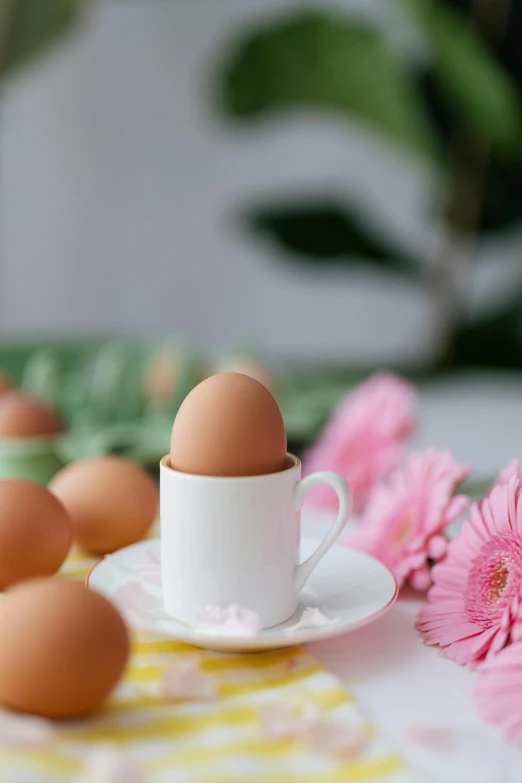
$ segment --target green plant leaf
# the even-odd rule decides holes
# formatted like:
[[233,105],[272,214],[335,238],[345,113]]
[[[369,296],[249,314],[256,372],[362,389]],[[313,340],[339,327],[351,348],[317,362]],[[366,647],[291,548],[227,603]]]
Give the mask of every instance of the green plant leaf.
[[84,0],[2,0],[0,11],[0,77],[24,65],[60,38],[72,25]]
[[441,4],[451,8],[458,16],[470,19],[474,9],[478,11],[483,20],[481,26],[490,37],[495,56],[500,63],[510,74],[517,84],[519,91],[522,86],[522,48],[520,44],[522,37],[522,3],[518,0],[511,0],[507,2],[484,2],[481,7],[476,0],[438,0]]
[[350,213],[347,207],[341,207],[334,203],[310,203],[306,202],[254,209],[245,214],[245,220],[250,228],[269,237],[281,248],[289,252],[288,257],[314,266],[336,265],[345,267],[351,265],[367,264],[411,277],[418,277],[421,271],[420,266],[403,255],[394,253],[388,243],[378,237],[366,226],[357,213]]
[[[495,150],[490,154],[483,182],[483,200],[479,228],[481,234],[500,232],[518,227],[522,222],[522,158],[518,159],[509,158],[501,152]],[[458,123],[457,113],[441,90],[432,70],[423,70],[418,73],[419,84],[425,98],[426,103],[440,138],[440,149],[448,148],[452,134]],[[434,214],[440,214],[441,204],[439,200],[433,207]]]
[[305,12],[272,22],[263,28],[252,31],[236,47],[221,71],[220,100],[224,109],[237,119],[254,119],[269,111],[305,107],[333,111],[366,123],[377,131],[416,151],[434,151],[434,137],[412,74],[379,31],[364,22],[340,13]]
[[520,97],[515,82],[473,30],[470,22],[437,0],[402,0],[402,4],[421,26],[429,42],[435,62],[435,76],[443,92],[458,115],[465,119],[478,136],[493,147],[505,153],[520,155],[522,147],[522,111]]
[[481,231],[486,232],[496,232],[519,227],[522,221],[522,161],[508,161],[495,157],[491,160],[487,175],[485,197],[481,222]]
[[513,292],[510,297],[487,312],[480,315],[463,323],[459,331],[454,359],[454,363],[459,366],[501,367],[522,370],[522,288]]

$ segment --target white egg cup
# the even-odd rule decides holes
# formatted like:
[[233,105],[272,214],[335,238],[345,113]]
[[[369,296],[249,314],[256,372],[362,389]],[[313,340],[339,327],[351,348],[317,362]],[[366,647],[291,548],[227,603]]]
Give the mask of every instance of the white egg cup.
[[[182,473],[171,468],[168,455],[160,461],[160,498],[162,585],[165,609],[173,617],[191,626],[196,624],[199,611],[209,604],[225,607],[235,603],[258,613],[263,629],[286,621],[296,610],[299,594],[313,570],[341,533],[351,512],[352,500],[350,489],[343,477],[331,471],[320,471],[301,480],[301,464],[298,458],[288,454],[289,468],[277,473],[248,477],[212,477]],[[300,510],[307,493],[313,486],[327,483],[337,494],[340,503],[337,517],[330,531],[312,555],[300,564]]]

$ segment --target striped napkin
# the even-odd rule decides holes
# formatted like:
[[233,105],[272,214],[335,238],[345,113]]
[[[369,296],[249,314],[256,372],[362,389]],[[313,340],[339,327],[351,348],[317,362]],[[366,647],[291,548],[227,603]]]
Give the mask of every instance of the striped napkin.
[[[133,642],[131,662],[125,678],[101,713],[88,719],[57,725],[44,747],[18,750],[0,738],[0,781],[7,783],[59,783],[63,781],[106,783],[288,783],[344,783],[366,781],[385,783],[414,783],[414,777],[403,760],[393,753],[371,725],[366,723],[349,693],[305,650],[298,648],[256,654],[236,655],[200,650],[175,641],[136,632]],[[310,704],[325,720],[362,729],[369,739],[361,752],[345,759],[325,752],[320,743],[312,747],[301,738],[267,739],[261,728],[261,716],[270,706],[294,703]],[[215,699],[203,701],[168,701],[161,695],[160,684],[164,674],[196,658],[200,669],[211,678],[218,694]],[[59,577],[83,579],[95,562],[79,552],[73,550]]]

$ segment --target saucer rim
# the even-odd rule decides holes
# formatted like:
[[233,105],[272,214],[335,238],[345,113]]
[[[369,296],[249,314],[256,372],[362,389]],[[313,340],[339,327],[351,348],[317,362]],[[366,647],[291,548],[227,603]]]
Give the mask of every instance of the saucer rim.
[[[355,552],[364,558],[371,560],[387,572],[395,585],[393,594],[386,604],[371,614],[348,626],[342,623],[313,628],[307,628],[292,634],[282,631],[276,636],[263,636],[263,631],[274,630],[277,626],[262,630],[260,634],[254,637],[244,638],[225,637],[211,634],[198,634],[191,629],[186,629],[179,623],[179,635],[168,635],[172,640],[195,647],[225,652],[252,652],[286,648],[323,641],[352,632],[372,623],[389,610],[397,600],[400,589],[395,575],[385,564],[366,552],[335,542],[332,547]],[[92,566],[85,579],[85,587],[90,589],[90,581],[93,574],[105,561],[108,556],[104,556]],[[113,556],[127,549],[139,546],[149,545],[154,541],[160,541],[159,537],[152,539],[146,539],[122,548],[111,554]],[[313,536],[303,536],[301,540],[309,540],[315,544],[320,541]],[[136,624],[135,630],[147,630]]]

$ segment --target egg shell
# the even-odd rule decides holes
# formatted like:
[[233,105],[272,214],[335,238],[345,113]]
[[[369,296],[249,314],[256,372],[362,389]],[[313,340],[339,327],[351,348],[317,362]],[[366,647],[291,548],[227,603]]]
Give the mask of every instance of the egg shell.
[[15,390],[3,392],[0,396],[0,437],[16,437],[20,438],[49,435],[56,435],[64,430],[64,423],[60,414],[45,402]]
[[147,370],[145,378],[145,397],[150,402],[161,405],[167,405],[172,400],[175,388],[179,380],[180,374],[180,357],[170,352],[159,353],[153,358]]
[[275,380],[265,365],[256,359],[238,356],[240,357],[231,357],[221,362],[218,369],[220,373],[229,373],[233,372],[243,374],[255,379],[261,383],[273,394],[276,388]]
[[181,405],[174,422],[171,439],[170,464],[175,470],[196,475],[239,477],[273,473],[284,469],[286,465],[287,444],[285,426],[276,401],[264,385],[249,376],[238,373],[224,373],[209,377],[193,389]]
[[68,553],[72,540],[72,526],[70,518],[62,504],[47,488],[38,483],[24,479],[5,479],[0,482],[0,590],[27,578],[38,576],[51,576],[61,567]]
[[107,554],[139,541],[147,532],[157,515],[159,496],[157,484],[149,474],[138,465],[118,456],[105,456],[71,463],[56,474],[50,485],[51,491],[61,500],[72,520],[75,541],[83,548],[95,554]]
[[0,369],[0,394],[12,389],[13,383],[10,377],[4,370]]
[[114,606],[102,596],[89,590],[79,583],[45,579],[27,581],[8,590],[0,604],[0,705],[14,710],[54,719],[74,718],[85,715],[99,708],[123,674],[129,656],[129,638],[125,624]]

